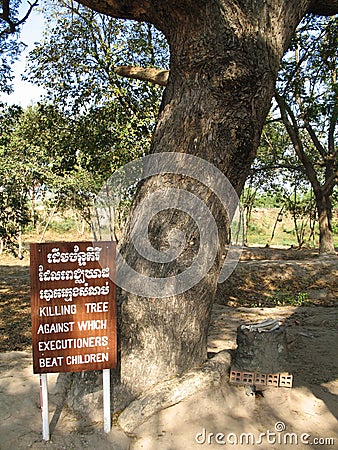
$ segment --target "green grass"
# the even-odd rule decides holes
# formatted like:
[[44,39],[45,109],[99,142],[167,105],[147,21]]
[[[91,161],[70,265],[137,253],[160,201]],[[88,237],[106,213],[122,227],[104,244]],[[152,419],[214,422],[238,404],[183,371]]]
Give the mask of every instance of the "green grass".
[[[286,214],[283,215],[282,220],[277,222],[273,238],[271,239],[274,226],[279,212],[279,208],[255,208],[252,213],[251,221],[249,222],[248,231],[248,245],[264,245],[297,247],[298,244],[292,217]],[[319,243],[318,234],[318,227],[316,230],[316,236],[314,242],[312,238],[309,242],[310,230],[307,226],[305,236],[305,240],[306,246],[314,247],[318,247]],[[335,242],[338,246],[338,233],[334,233]],[[335,225],[333,229],[335,230]]]
[[276,292],[274,296],[272,298],[272,303],[276,306],[284,306],[288,305],[293,306],[303,306],[307,303],[308,303],[309,298],[309,294],[307,292],[303,292],[293,293],[286,291],[281,291],[281,290]]

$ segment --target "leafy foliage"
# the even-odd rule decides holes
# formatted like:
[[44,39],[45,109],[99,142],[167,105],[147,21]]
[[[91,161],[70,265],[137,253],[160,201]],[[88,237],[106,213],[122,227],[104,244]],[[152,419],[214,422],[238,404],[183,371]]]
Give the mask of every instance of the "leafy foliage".
[[337,16],[330,18],[325,17],[315,18],[308,16],[302,21],[294,38],[291,43],[289,51],[284,58],[279,77],[278,91],[291,104],[294,111],[302,120],[301,124],[304,130],[309,123],[314,125],[316,130],[325,134],[321,138],[328,137],[327,131],[332,118],[337,119],[337,96],[338,92],[337,77],[338,42],[338,20]]
[[9,248],[13,248],[13,242],[20,231],[29,221],[29,213],[27,203],[27,191],[22,179],[20,171],[22,167],[21,161],[18,155],[13,155],[9,147],[10,137],[17,121],[22,113],[21,107],[8,107],[1,104],[0,113],[0,160],[1,158],[0,172],[0,238]]
[[69,1],[45,2],[44,12],[47,25],[43,40],[31,53],[26,78],[44,87],[47,93],[44,103],[20,111],[11,123],[11,129],[3,135],[6,164],[14,168],[21,191],[12,194],[20,197],[25,220],[21,220],[20,225],[25,226],[30,218],[34,224],[38,218],[36,204],[43,202],[51,212],[73,208],[85,219],[89,220],[89,211],[93,197],[105,180],[117,169],[131,160],[149,151],[152,133],[159,106],[161,88],[148,84],[123,79],[114,74],[114,66],[126,64],[141,64],[145,66],[164,65],[169,53],[163,36],[150,25],[112,19]]
[[[8,23],[0,16],[0,92],[8,93],[8,94],[12,92],[12,81],[14,77],[11,68],[13,63],[18,57],[20,53],[23,49],[24,45],[18,41],[18,33],[8,33]],[[21,2],[17,0],[14,3],[12,8],[9,13],[9,17],[14,21],[17,17],[17,9]],[[4,6],[2,7],[2,13],[3,15]]]
[[140,64],[144,66],[165,65],[168,54],[167,47],[163,37],[156,29],[147,24],[113,19],[67,0],[48,3],[44,10],[47,25],[43,40],[31,53],[27,78],[47,89],[47,99],[77,113],[94,106],[101,106],[111,102],[116,103],[128,115],[141,115],[146,116],[157,114],[160,90],[158,87],[119,78],[114,72],[114,66]]

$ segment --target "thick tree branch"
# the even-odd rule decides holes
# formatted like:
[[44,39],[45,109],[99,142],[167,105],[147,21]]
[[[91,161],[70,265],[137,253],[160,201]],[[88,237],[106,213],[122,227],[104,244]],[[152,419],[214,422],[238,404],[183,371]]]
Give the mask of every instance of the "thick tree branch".
[[314,14],[328,16],[338,14],[338,0],[312,0],[312,2],[308,11]]
[[88,0],[78,0],[78,2],[100,13],[106,14],[112,17],[118,18],[135,20],[142,21],[149,21],[153,14],[152,2],[145,0],[100,0],[96,1]]
[[305,128],[308,132],[311,139],[313,143],[323,159],[325,161],[328,155],[324,148],[320,142],[314,130],[310,124],[306,121],[304,123]]
[[146,81],[162,86],[166,86],[169,75],[169,71],[164,69],[149,68],[145,68],[133,66],[118,66],[114,68],[114,72],[119,75],[124,77],[141,80],[142,81]]
[[[99,0],[95,1],[89,0],[76,0],[79,2],[97,11],[117,18],[130,19],[142,21],[149,21],[153,23],[152,18],[161,16],[159,9],[161,6],[161,2],[156,2],[156,6],[152,0]],[[309,2],[308,11],[314,14],[328,16],[338,14],[338,0],[313,0]],[[176,2],[170,1],[172,10],[185,9],[196,7],[196,2]]]
[[328,138],[328,143],[329,153],[333,156],[334,160],[337,156],[337,154],[338,150],[335,150],[335,138],[334,140],[335,133],[335,129],[337,125],[338,113],[338,101],[336,101],[332,114],[329,127]]
[[3,11],[1,15],[0,16],[2,19],[7,21],[9,18],[10,13],[9,0],[3,0],[2,3],[2,7]]
[[98,12],[117,18],[148,22],[154,25],[159,29],[166,34],[166,32],[170,33],[173,25],[185,18],[189,17],[189,20],[195,16],[202,15],[206,5],[205,0],[116,0],[75,0],[78,2]]
[[323,187],[323,191],[326,195],[333,192],[332,191],[333,189],[337,183],[338,179],[338,170],[336,169],[331,175],[329,178],[327,178],[325,182]]
[[275,98],[279,107],[281,115],[282,120],[286,128],[293,145],[295,151],[298,157],[304,166],[306,172],[308,176],[312,186],[315,191],[319,191],[321,189],[319,181],[318,181],[316,172],[310,159],[306,154],[300,137],[297,123],[293,113],[283,97],[276,92],[275,93]]
[[267,120],[266,119],[265,125],[278,122],[281,122],[282,118],[281,120],[281,117],[276,118]]

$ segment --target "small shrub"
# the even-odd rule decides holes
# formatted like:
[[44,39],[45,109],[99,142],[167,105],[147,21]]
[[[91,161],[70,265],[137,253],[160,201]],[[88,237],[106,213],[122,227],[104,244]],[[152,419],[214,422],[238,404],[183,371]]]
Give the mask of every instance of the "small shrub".
[[283,291],[277,291],[273,297],[272,300],[273,304],[277,306],[284,306],[288,305],[293,306],[302,306],[306,304],[309,299],[309,294],[305,292],[291,293],[293,292]]

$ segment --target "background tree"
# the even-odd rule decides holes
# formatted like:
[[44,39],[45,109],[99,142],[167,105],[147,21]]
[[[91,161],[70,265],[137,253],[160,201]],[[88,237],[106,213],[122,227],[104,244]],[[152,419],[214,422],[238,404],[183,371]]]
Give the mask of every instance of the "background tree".
[[[11,212],[16,218],[9,228],[9,222],[5,225],[9,210],[4,199],[1,208],[3,219],[2,239],[11,243],[13,248],[18,232],[29,222],[34,228],[38,225],[48,225],[56,213],[71,210],[81,218],[90,224],[90,212],[95,194],[99,191],[104,181],[119,167],[144,150],[142,146],[146,141],[137,142],[138,132],[136,125],[133,131],[126,135],[126,130],[120,127],[120,121],[114,122],[114,105],[98,108],[91,108],[88,112],[75,117],[69,113],[60,111],[52,105],[39,104],[24,110],[18,107],[3,106],[1,119],[2,129],[1,135],[2,177],[2,196],[9,195],[12,203]],[[18,220],[22,211],[26,211],[25,220]],[[43,211],[36,205],[43,206]],[[38,210],[44,214],[38,215]],[[13,188],[17,183],[18,189]]]
[[[2,129],[2,167],[4,180],[2,183],[4,187],[9,182],[11,195],[22,206],[13,209],[12,214],[16,215],[20,213],[21,208],[25,211],[24,221],[14,221],[12,233],[7,233],[4,227],[3,240],[11,240],[12,248],[15,243],[14,237],[21,231],[22,227],[30,222],[35,226],[37,218],[36,202],[48,198],[53,199],[57,197],[58,191],[64,183],[65,174],[73,169],[74,163],[74,157],[75,153],[70,141],[71,133],[69,123],[64,116],[56,111],[53,107],[41,105],[29,107],[25,110],[16,106],[11,107],[3,106],[1,119]],[[1,206],[2,213],[8,210],[4,202]],[[19,189],[13,189],[13,182],[18,185]]]
[[[161,35],[150,25],[114,20],[69,1],[45,3],[46,27],[43,43],[37,45],[31,54],[29,79],[44,86],[47,92],[45,101],[50,103],[26,109],[14,128],[9,145],[13,154],[23,153],[26,166],[25,172],[17,172],[24,185],[29,187],[24,199],[29,198],[32,226],[36,223],[35,201],[45,199],[46,220],[50,221],[54,213],[72,208],[84,219],[88,221],[93,197],[107,178],[119,167],[132,159],[149,151],[150,139],[158,109],[161,89],[156,86],[123,80],[114,73],[114,65],[122,63],[128,59],[134,63],[155,64],[164,64],[167,57],[167,46]],[[80,39],[73,41],[72,31],[77,31]],[[12,4],[11,15],[15,16],[17,9]]]
[[[245,241],[247,244],[248,238],[248,232],[252,215],[252,209],[257,205],[259,197],[264,196],[272,200],[268,203],[269,207],[276,207],[280,208],[278,215],[280,218],[285,207],[283,199],[285,183],[289,183],[290,170],[299,170],[300,165],[296,166],[290,155],[290,140],[282,124],[270,117],[262,131],[260,145],[257,154],[251,167],[250,173],[246,181],[246,185],[241,197],[241,201],[245,212]],[[271,244],[271,240],[267,244]]]
[[251,214],[255,206],[261,206],[277,208],[275,224],[272,229],[270,239],[266,242],[269,246],[273,240],[277,224],[282,221],[284,216],[288,214],[293,218],[295,234],[299,248],[314,239],[314,228],[317,217],[312,188],[307,177],[303,166],[295,154],[291,140],[282,122],[278,118],[274,119],[270,116],[263,130],[260,144],[242,195],[242,202],[246,216],[246,234],[250,226]]
[[[321,253],[334,251],[331,229],[332,205],[332,196],[337,180],[337,148],[334,142],[336,138],[337,106],[336,60],[337,54],[336,18],[318,18],[308,17],[300,25],[282,64],[278,83],[279,107],[273,106],[270,118],[262,133],[261,143],[248,180],[248,185],[243,197],[248,219],[255,200],[255,193],[264,191],[269,195],[279,198],[282,210],[289,212],[293,218],[299,247],[305,243],[304,224],[310,222],[310,236],[312,240],[315,219],[322,217],[319,221]],[[313,195],[305,195],[309,191],[317,193],[313,203]],[[282,117],[278,119],[276,115],[282,108]]]
[[[116,169],[133,159],[149,152],[151,136],[158,113],[160,98],[162,89],[152,84],[123,79],[114,72],[115,67],[127,62],[149,66],[160,65],[166,67],[168,56],[166,40],[152,25],[127,21],[115,20],[67,0],[46,4],[44,11],[47,25],[42,42],[31,52],[26,77],[32,82],[44,87],[46,91],[46,101],[51,102],[59,108],[72,114],[72,120],[76,122],[77,147],[79,168],[86,171],[96,178],[96,188],[112,175]],[[79,203],[83,202],[81,198],[71,195]],[[74,32],[78,35],[78,39],[73,39]],[[116,234],[120,236],[120,230],[116,228]],[[90,210],[83,207],[83,212]]]
[[337,138],[338,98],[337,68],[338,54],[338,20],[336,16],[332,18],[308,18],[303,21],[294,39],[290,50],[284,60],[280,74],[275,97],[280,111],[282,121],[290,137],[295,152],[312,187],[314,193],[318,215],[320,239],[320,253],[335,253],[332,234],[332,195],[338,179],[338,148],[335,142]]
[[[77,122],[51,105],[39,104],[24,110],[20,108],[3,106],[1,119],[2,127],[2,155],[3,187],[8,183],[11,198],[20,197],[15,200],[26,213],[24,222],[16,220],[12,224],[12,233],[6,232],[8,225],[3,227],[3,240],[11,243],[11,248],[15,247],[15,238],[25,225],[30,224],[34,229],[39,225],[48,224],[56,212],[61,212],[72,207],[75,212],[81,212],[80,216],[89,220],[88,215],[93,196],[99,187],[93,173],[80,164],[82,158],[81,147],[83,135],[79,135],[81,128]],[[0,206],[3,215],[8,209],[4,201]],[[12,215],[20,214],[20,207],[12,210]],[[14,181],[20,187],[16,191],[13,187]]]
[[11,250],[17,253],[18,249],[16,243],[18,237],[23,227],[29,222],[28,193],[21,180],[22,158],[12,153],[9,147],[10,137],[22,112],[21,107],[1,105],[0,110],[0,157],[1,161],[0,168],[0,233],[1,251],[5,244]]

